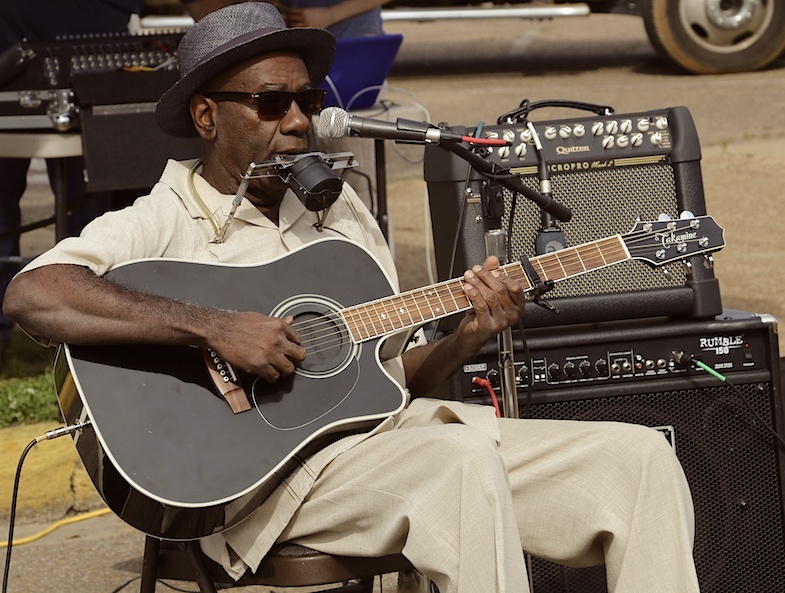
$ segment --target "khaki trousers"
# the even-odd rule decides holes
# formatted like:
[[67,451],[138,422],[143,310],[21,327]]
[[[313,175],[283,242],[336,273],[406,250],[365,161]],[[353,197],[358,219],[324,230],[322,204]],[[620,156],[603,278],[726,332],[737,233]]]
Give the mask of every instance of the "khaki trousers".
[[484,432],[460,423],[446,423],[437,417],[404,421],[395,429],[375,435],[330,461],[278,541],[293,541],[328,553],[350,555],[379,555],[401,552],[444,593],[528,592],[523,550],[546,559],[577,567],[605,563],[611,593],[697,593],[699,589],[692,556],[694,517],[690,493],[683,471],[665,437],[649,428],[619,423],[499,419],[499,442]]

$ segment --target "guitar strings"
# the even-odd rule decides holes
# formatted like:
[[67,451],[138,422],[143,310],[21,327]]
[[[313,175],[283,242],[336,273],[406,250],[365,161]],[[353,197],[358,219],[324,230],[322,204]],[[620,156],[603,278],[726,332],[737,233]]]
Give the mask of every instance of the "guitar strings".
[[[418,289],[342,310],[347,318],[340,312],[332,312],[322,316],[318,320],[312,319],[292,324],[304,339],[300,342],[307,351],[316,344],[319,349],[310,352],[315,354],[339,347],[354,333],[346,326],[354,324],[357,334],[368,334],[367,339],[393,331],[398,331],[412,327],[425,320],[420,305],[431,313],[431,318],[439,317],[438,313],[448,314],[470,305],[461,288],[462,282],[456,278],[425,289]],[[557,279],[559,269],[568,276],[567,269],[576,268],[582,272],[626,260],[626,256],[618,260],[612,258],[624,255],[624,251],[619,245],[604,253],[600,247],[603,242],[612,243],[617,239],[610,237],[593,243],[569,248],[559,253],[549,254],[549,261],[543,262],[541,258],[533,260],[548,279]],[[625,236],[625,243],[630,254],[642,252],[651,248],[651,231],[638,231]],[[520,266],[510,264],[504,267],[507,274],[512,277],[520,276],[519,280],[528,282]],[[415,319],[410,309],[406,307],[404,302],[407,297],[412,299],[420,319]],[[444,297],[445,291],[457,309],[448,311],[444,309]],[[700,243],[703,238],[687,239],[682,244]],[[451,289],[450,284],[458,285],[458,291]],[[457,297],[466,302],[459,305]],[[553,269],[550,273],[545,273],[546,268]],[[645,241],[645,246],[635,244]],[[365,315],[359,312],[365,308]],[[363,321],[364,317],[368,320],[367,324]],[[610,263],[606,256],[611,257]]]

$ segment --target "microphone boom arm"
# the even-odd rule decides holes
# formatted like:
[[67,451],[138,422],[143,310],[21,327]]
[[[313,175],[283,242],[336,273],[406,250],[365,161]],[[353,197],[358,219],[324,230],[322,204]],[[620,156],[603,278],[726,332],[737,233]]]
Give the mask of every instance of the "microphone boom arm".
[[535,203],[543,210],[563,222],[568,222],[572,217],[572,210],[550,197],[543,195],[522,183],[519,178],[509,177],[502,177],[503,171],[497,164],[483,158],[461,144],[450,142],[438,144],[442,148],[455,154],[466,161],[479,172],[490,177],[496,177],[498,182],[512,191],[519,193]]

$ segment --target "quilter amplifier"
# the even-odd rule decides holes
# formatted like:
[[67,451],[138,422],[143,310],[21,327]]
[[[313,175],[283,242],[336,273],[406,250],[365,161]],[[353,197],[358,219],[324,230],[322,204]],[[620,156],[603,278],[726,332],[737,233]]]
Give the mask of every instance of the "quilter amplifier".
[[[783,451],[772,433],[783,439],[785,432],[775,319],[729,310],[714,319],[673,322],[625,321],[527,330],[527,350],[519,340],[514,351],[521,415],[536,418],[625,421],[659,429],[673,446],[689,481],[694,501],[696,517],[695,559],[702,593],[780,593],[785,590],[785,522],[783,507]],[[571,569],[535,558],[533,564],[534,593],[606,593],[603,567]],[[455,375],[452,386],[453,396],[468,402],[487,403],[491,401],[486,389],[471,382],[476,375],[498,385],[495,347],[490,347]],[[689,363],[693,355],[726,377],[726,383]]]
[[[706,215],[700,162],[701,150],[694,122],[687,107],[671,107],[639,113],[585,116],[579,118],[487,126],[479,132],[484,136],[506,138],[512,145],[486,152],[484,158],[536,191],[541,191],[540,165],[546,168],[552,188],[552,197],[573,211],[570,222],[547,221],[534,203],[505,189],[496,192],[486,189],[486,180],[460,157],[433,144],[425,148],[424,176],[428,186],[437,270],[440,281],[455,277],[486,257],[484,234],[494,200],[498,203],[501,229],[511,229],[508,238],[512,261],[630,231],[636,220],[678,219],[686,210],[696,215]],[[532,327],[656,316],[709,319],[722,311],[719,287],[709,260],[697,257],[669,267],[666,274],[641,262],[626,262],[559,283],[546,297],[561,313],[557,315],[539,307],[529,307],[526,323]],[[534,134],[543,146],[538,157]],[[473,134],[478,131],[472,127],[465,132]]]

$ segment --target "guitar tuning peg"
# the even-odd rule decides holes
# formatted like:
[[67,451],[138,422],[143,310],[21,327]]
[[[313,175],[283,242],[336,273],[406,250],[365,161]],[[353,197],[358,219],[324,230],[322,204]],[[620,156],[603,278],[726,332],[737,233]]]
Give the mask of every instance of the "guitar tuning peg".
[[680,219],[685,220],[692,219],[696,218],[695,217],[694,213],[688,210],[685,210],[680,213]]
[[708,254],[704,255],[704,259],[703,264],[706,269],[711,270],[714,268],[714,259],[712,255]]
[[667,222],[672,220],[672,218],[666,213],[660,213],[658,217],[658,221],[663,222]]

